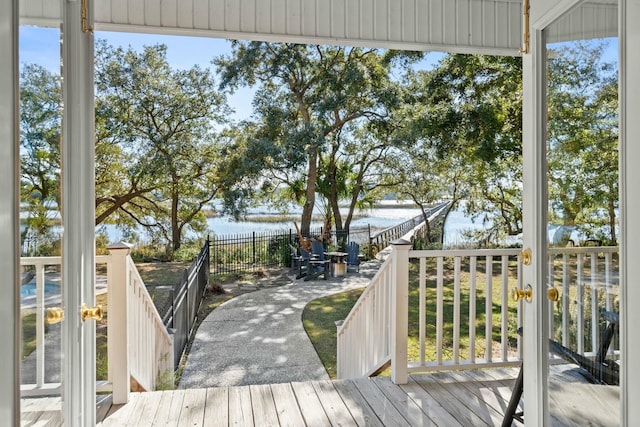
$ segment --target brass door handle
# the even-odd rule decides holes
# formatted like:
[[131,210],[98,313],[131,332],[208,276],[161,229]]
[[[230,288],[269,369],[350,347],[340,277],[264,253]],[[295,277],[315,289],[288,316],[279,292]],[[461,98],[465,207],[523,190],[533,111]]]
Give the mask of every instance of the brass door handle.
[[547,296],[549,300],[553,302],[557,302],[559,299],[560,295],[559,291],[555,288],[553,287],[551,287],[547,289]]
[[46,308],[46,323],[49,324],[54,324],[62,322],[64,319],[64,310],[60,307],[54,307],[50,308]]
[[103,313],[102,306],[99,305],[92,308],[90,308],[84,303],[81,309],[81,315],[82,321],[86,321],[87,317],[98,321],[103,319]]
[[528,286],[524,289],[513,288],[511,293],[513,300],[517,302],[523,299],[528,302],[530,303],[532,300],[533,289],[532,289],[531,285],[526,285]]
[[520,256],[522,260],[523,265],[530,265],[532,261],[532,252],[530,248],[527,248],[520,252]]

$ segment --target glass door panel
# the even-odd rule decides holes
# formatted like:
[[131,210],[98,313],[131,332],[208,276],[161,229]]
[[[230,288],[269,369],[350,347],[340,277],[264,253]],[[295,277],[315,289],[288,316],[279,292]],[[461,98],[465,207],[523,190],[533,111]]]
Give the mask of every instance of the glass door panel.
[[619,307],[618,240],[620,234],[618,212],[618,68],[617,4],[611,1],[581,3],[545,30],[546,51],[547,159],[547,261],[549,303],[543,315],[548,317],[549,331],[549,366],[547,390],[552,425],[588,425],[615,426],[620,424],[618,375],[619,367],[618,319]]
[[20,65],[20,163],[21,183],[20,218],[21,254],[20,315],[22,337],[20,353],[21,393],[21,417],[24,424],[59,424],[63,423],[62,408],[62,337],[65,324],[62,307],[63,296],[62,281],[60,190],[60,148],[62,109],[62,93],[60,73],[60,30],[53,28],[21,26],[19,51]]

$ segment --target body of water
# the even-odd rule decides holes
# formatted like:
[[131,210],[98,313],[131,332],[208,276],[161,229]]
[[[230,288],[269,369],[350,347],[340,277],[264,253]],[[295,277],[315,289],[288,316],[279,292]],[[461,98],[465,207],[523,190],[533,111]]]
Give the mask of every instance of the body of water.
[[[249,212],[247,220],[236,221],[228,217],[215,217],[206,219],[211,234],[221,236],[279,231],[295,233],[294,219],[300,227],[300,211],[292,210],[289,215],[296,218],[280,222],[266,222],[259,219],[273,217],[274,213],[264,208],[256,208]],[[421,214],[420,209],[402,205],[394,206],[392,201],[385,207],[357,210],[355,214],[356,218],[351,222],[351,230],[371,228],[372,233],[394,226]],[[445,246],[464,244],[465,240],[462,233],[470,229],[482,229],[482,224],[474,223],[471,218],[467,217],[462,210],[458,209],[450,213],[445,226]],[[107,233],[111,242],[116,242],[122,239],[121,232],[111,225],[102,227]],[[322,222],[312,222],[312,228],[318,228],[322,226]]]

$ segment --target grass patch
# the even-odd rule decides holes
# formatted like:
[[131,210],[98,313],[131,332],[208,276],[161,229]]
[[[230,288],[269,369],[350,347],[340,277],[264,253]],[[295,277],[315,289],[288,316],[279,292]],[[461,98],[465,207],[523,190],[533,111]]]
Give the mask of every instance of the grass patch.
[[[336,378],[336,330],[335,321],[345,319],[363,289],[336,294],[310,302],[302,313],[304,326],[320,358],[331,378]],[[443,283],[443,358],[453,358],[454,275],[453,260],[445,260]],[[437,289],[435,261],[429,260],[427,264],[426,297],[426,343],[425,354],[427,360],[435,360],[436,356],[435,330],[436,325]],[[419,282],[418,265],[413,262],[410,266],[409,285],[409,318],[408,359],[415,361],[420,360],[419,347]],[[476,357],[484,357],[486,350],[485,286],[486,280],[484,261],[478,260],[476,283],[476,336],[475,349]],[[469,358],[469,292],[470,275],[467,264],[463,260],[460,275],[460,358]],[[501,333],[502,291],[500,264],[494,261],[491,306],[493,348],[488,350],[498,355]],[[517,303],[508,298],[508,322],[510,345],[515,345],[517,322]],[[509,265],[509,289],[517,284],[515,261]]]
[[344,320],[365,288],[343,292],[311,301],[305,308],[302,315],[303,323],[304,327],[331,379],[336,377],[337,332],[335,321]]
[[[23,360],[36,349],[36,312],[30,311],[23,314],[21,319],[22,331],[22,348],[21,357]],[[45,327],[45,334],[46,332],[46,325]]]

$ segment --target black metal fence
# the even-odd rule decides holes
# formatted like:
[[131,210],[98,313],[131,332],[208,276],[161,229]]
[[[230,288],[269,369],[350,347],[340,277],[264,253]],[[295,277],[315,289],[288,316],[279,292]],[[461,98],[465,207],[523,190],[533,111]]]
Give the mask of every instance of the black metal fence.
[[[267,232],[254,232],[245,234],[227,235],[218,235],[211,238],[211,263],[212,273],[227,273],[253,271],[266,267],[285,266],[290,265],[291,257],[291,249],[289,245],[298,246],[298,236],[296,230],[291,229],[283,231]],[[349,241],[355,241],[359,243],[367,243],[370,233],[370,227],[354,228],[347,230],[329,232],[320,227],[310,230],[310,236],[323,240],[327,246],[332,246],[337,249],[343,249]]]
[[175,369],[179,366],[181,357],[188,342],[196,319],[197,313],[208,283],[210,268],[210,242],[208,238],[191,266],[185,270],[182,281],[174,287],[170,294],[167,305],[162,312],[164,325],[174,333],[174,353]]

